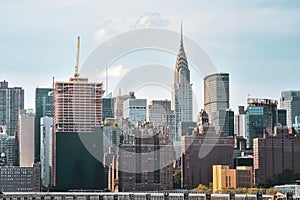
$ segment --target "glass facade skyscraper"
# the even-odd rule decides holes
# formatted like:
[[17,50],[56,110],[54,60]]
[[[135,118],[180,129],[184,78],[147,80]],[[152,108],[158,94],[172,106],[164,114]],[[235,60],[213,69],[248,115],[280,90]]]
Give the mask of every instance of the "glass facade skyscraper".
[[18,117],[19,111],[20,109],[24,109],[24,89],[21,88],[23,87],[15,87],[9,88],[8,86],[8,82],[4,81],[0,82],[0,126],[6,126],[7,130],[7,134],[13,136],[18,129]]
[[40,134],[41,136],[40,127],[40,121],[41,117],[53,117],[53,99],[52,88],[36,88],[35,95],[35,125],[34,132],[35,158],[35,162],[40,162]]
[[117,98],[112,97],[110,93],[110,96],[106,96],[102,98],[102,121],[103,121],[107,118],[114,118],[114,109],[115,99]]
[[281,108],[286,110],[287,112],[287,125],[289,128],[293,126],[294,123],[295,125],[295,118],[296,116],[300,116],[300,91],[282,91],[281,94],[280,102],[280,106]]
[[278,102],[275,100],[265,99],[261,99],[249,98],[247,101],[246,121],[247,125],[246,140],[247,138],[247,146],[251,148],[253,147],[253,139],[256,138],[262,138],[264,133],[268,134],[269,135],[273,134],[274,128],[274,127],[277,123],[277,106]]

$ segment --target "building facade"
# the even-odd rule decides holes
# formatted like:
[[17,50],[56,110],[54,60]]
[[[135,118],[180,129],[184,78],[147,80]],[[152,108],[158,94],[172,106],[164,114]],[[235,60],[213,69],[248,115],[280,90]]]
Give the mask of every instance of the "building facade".
[[11,136],[13,136],[18,129],[18,117],[19,111],[20,109],[24,109],[24,89],[21,88],[23,87],[11,87],[13,88],[8,87],[8,82],[4,81],[0,82],[0,126],[6,126],[7,128],[7,134]]
[[192,85],[190,82],[190,71],[188,65],[187,57],[184,48],[183,44],[183,40],[182,29],[181,30],[181,34],[180,45],[179,50],[177,54],[175,69],[174,74],[174,81],[172,93],[172,110],[174,110],[175,118],[175,140],[179,140],[178,133],[178,123],[181,122],[188,122],[193,121],[193,103],[192,99],[193,99]]
[[300,116],[300,91],[282,91],[281,93],[280,104],[280,108],[285,109],[287,113],[287,125],[289,128],[292,127],[295,122],[295,118],[296,116]]
[[213,190],[214,192],[221,191],[224,189],[248,188],[252,188],[254,184],[253,179],[253,171],[252,167],[244,166],[239,166],[235,169],[230,169],[230,167],[229,166],[219,165],[214,165],[213,168]]
[[1,166],[0,169],[1,178],[0,179],[0,184],[1,192],[39,192],[40,190],[40,168],[39,164],[34,164],[34,165],[30,167],[8,166]]
[[185,136],[192,135],[193,132],[195,127],[197,126],[197,123],[195,122],[179,122],[178,125],[178,135],[181,139],[182,136]]
[[277,123],[278,125],[287,126],[287,111],[284,109],[278,109],[277,112]]
[[244,110],[244,106],[239,106],[238,110],[235,116],[235,117],[234,121],[235,119],[234,127],[235,125],[234,132],[235,134],[239,136],[241,136],[245,138],[246,138],[246,129],[247,131],[246,124],[246,111]]
[[120,121],[114,118],[106,118],[105,122],[104,120],[103,133],[103,149],[104,153],[108,153],[109,152],[109,148],[113,147],[114,148],[119,146],[120,144],[120,137],[122,133],[122,130],[117,122]]
[[114,109],[115,99],[117,98],[112,97],[110,92],[110,94],[109,95],[102,98],[102,121],[103,121],[107,118],[114,118]]
[[102,121],[102,96],[104,92],[102,88],[103,82],[89,82],[88,78],[80,77],[78,71],[79,49],[79,38],[78,36],[77,55],[77,59],[74,74],[68,81],[56,81],[54,84],[53,98],[54,110],[54,119],[53,170],[53,183],[56,191],[64,191],[80,189],[89,189],[98,190],[103,189],[103,164],[100,162],[103,158],[103,137],[101,125]]
[[43,117],[47,116],[49,117],[53,117],[53,95],[52,88],[36,88],[35,93],[35,123],[34,134],[35,162],[40,162],[40,148],[41,150],[40,143],[40,134],[41,136],[40,129],[40,118]]
[[61,81],[55,82],[54,99],[54,123],[56,132],[91,132],[95,126],[99,126],[102,121],[102,96],[103,92],[102,87],[102,82],[96,83],[88,82],[88,78],[75,77],[71,77],[70,80],[65,82]]
[[19,152],[19,158],[20,166],[23,167],[32,167],[32,166],[34,162],[34,125],[35,116],[33,112],[33,110],[28,109],[26,110],[20,110],[19,113],[19,127],[18,132]]
[[270,135],[274,134],[273,133],[274,127],[276,126],[277,122],[277,106],[278,102],[276,100],[266,99],[249,98],[247,101],[247,115],[246,113],[247,128],[246,137],[247,141],[247,145],[249,148],[253,148],[253,139],[256,138],[262,138],[264,133],[264,132],[269,134]]
[[181,180],[182,188],[187,189],[194,189],[200,184],[208,186],[213,181],[212,166],[215,165],[227,165],[233,167],[233,152],[234,142],[232,137],[228,136],[223,136],[219,134],[216,134],[215,130],[206,130],[205,133],[191,136],[183,136],[181,139],[181,167]]
[[255,184],[258,186],[271,185],[275,183],[275,178],[286,170],[290,170],[295,173],[300,172],[300,164],[299,160],[300,150],[300,138],[294,135],[290,134],[288,128],[276,127],[274,135],[262,138],[258,138],[254,139],[254,162]]
[[145,122],[146,120],[146,113],[147,99],[142,99],[130,98],[123,102],[123,118],[128,118],[131,123],[134,124],[138,122]]
[[135,98],[133,93],[129,93],[131,94],[123,95],[119,94],[116,98],[115,100],[114,107],[114,116],[116,119],[120,119],[123,118],[123,102],[130,98]]
[[231,109],[227,109],[225,112],[225,117],[223,130],[225,134],[230,136],[234,136],[234,113]]
[[4,126],[0,127],[0,165],[1,166],[10,166],[14,164],[15,158],[14,151],[15,153],[15,136],[11,136],[6,133],[6,128],[7,127]]
[[171,113],[172,113],[171,106],[171,101],[167,100],[151,100],[150,103],[151,104],[147,106],[147,116],[146,118],[148,122],[153,122],[154,127],[155,126],[162,125],[167,125],[167,122],[164,120],[167,118],[163,117]]
[[[228,122],[226,119],[226,110],[229,109],[229,74],[227,73],[217,73],[206,76],[204,79],[204,109],[207,113],[209,117],[209,120],[210,124],[214,125],[217,132],[225,132],[224,127],[229,127]],[[230,133],[226,133],[227,135]]]
[[52,185],[52,174],[53,154],[53,118],[51,117],[46,116],[40,118],[40,135],[41,133],[40,140],[40,154],[41,162],[40,160],[41,166],[41,186],[45,188],[50,188]]
[[120,152],[118,158],[118,190],[123,192],[132,191],[145,191],[168,190],[173,189],[173,173],[172,162],[174,158],[174,152],[172,142],[169,138],[169,135],[164,133],[158,133],[151,127],[152,125],[147,124],[140,128],[133,130],[134,135],[128,135],[120,147]]

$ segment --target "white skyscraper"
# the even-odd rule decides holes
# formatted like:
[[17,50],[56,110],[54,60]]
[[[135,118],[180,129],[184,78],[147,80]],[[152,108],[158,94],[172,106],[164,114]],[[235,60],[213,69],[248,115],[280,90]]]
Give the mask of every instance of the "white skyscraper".
[[180,47],[177,55],[175,68],[174,75],[174,82],[172,94],[172,109],[174,110],[175,116],[175,139],[178,140],[178,123],[181,122],[189,122],[193,120],[193,115],[192,117],[193,112],[192,93],[192,84],[190,84],[190,71],[188,67],[188,63],[183,44],[182,27],[181,28],[181,32]]
[[18,133],[19,141],[19,146],[20,166],[23,167],[32,167],[34,162],[34,122],[35,116],[33,112],[33,110],[20,110],[19,115],[19,129]]
[[238,135],[239,136],[244,136],[242,137],[246,138],[247,127],[246,118],[246,111],[244,110],[244,106],[239,106],[239,108],[235,116],[235,128],[234,133]]
[[51,178],[52,180],[51,172],[52,166],[53,146],[53,136],[52,138],[53,132],[53,118],[51,117],[46,116],[40,118],[40,134],[41,132],[40,141],[40,148],[41,168],[41,184],[43,187],[47,187],[51,186]]

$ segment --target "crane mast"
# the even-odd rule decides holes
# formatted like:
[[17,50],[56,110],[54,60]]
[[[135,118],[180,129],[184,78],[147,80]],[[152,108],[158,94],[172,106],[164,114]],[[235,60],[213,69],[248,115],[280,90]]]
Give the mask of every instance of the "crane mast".
[[78,36],[77,39],[77,48],[76,61],[74,75],[74,77],[79,77],[78,69],[79,63],[79,59],[80,45],[80,36]]

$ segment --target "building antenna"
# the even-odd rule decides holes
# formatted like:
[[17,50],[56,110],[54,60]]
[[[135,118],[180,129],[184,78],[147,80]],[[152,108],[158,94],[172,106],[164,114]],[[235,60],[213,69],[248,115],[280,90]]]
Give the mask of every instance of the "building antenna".
[[79,60],[80,46],[80,36],[78,36],[77,39],[77,48],[76,61],[74,73],[74,77],[79,77],[78,68],[79,64]]
[[181,42],[183,38],[183,24],[181,20]]

